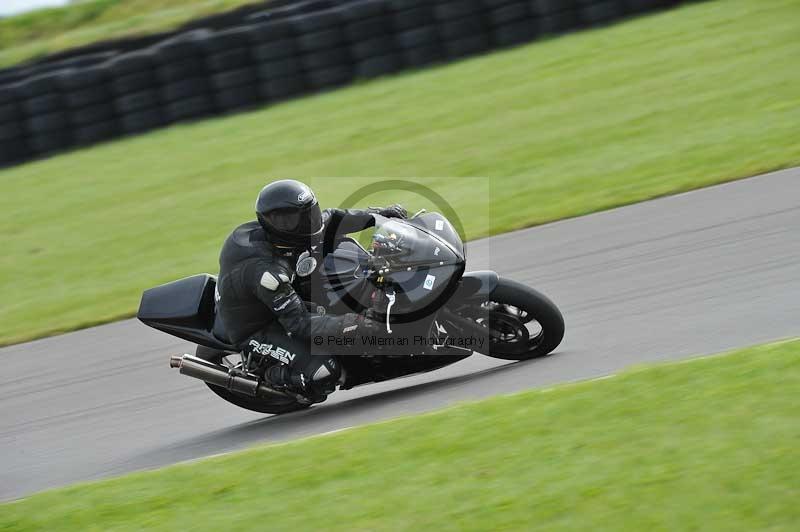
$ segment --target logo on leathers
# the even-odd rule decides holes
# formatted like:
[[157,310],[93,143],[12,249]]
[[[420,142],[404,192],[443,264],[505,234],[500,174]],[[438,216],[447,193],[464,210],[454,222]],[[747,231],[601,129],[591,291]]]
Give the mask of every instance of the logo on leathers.
[[317,262],[316,258],[312,256],[308,251],[304,251],[299,257],[295,267],[295,270],[298,276],[302,277],[306,277],[312,274],[317,266]]
[[251,347],[251,351],[266,356],[270,356],[285,364],[290,364],[296,356],[288,351],[280,347],[276,347],[272,344],[264,344],[260,343],[255,340],[250,340],[249,344]]

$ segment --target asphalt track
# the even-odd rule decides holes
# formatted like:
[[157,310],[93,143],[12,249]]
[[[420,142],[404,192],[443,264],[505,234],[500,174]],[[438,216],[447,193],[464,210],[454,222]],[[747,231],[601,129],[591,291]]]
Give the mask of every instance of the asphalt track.
[[190,351],[192,346],[130,320],[0,350],[0,499],[11,499],[46,488],[138,470],[246,447],[256,443],[302,437],[402,415],[439,408],[453,403],[560,382],[606,375],[632,365],[707,353],[800,334],[800,169],[793,169],[504,235],[468,245],[469,270],[489,268],[546,292],[562,309],[568,326],[565,341],[551,358],[512,364],[478,355],[437,372],[338,393],[312,410],[274,418],[240,410],[214,397],[202,383],[168,369],[168,354]]

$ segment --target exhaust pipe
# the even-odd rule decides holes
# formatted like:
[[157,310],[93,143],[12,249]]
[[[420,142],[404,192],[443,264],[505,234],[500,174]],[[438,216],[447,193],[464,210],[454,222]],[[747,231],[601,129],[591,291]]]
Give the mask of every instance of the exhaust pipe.
[[259,380],[253,377],[230,374],[225,367],[202,359],[189,354],[170,356],[170,368],[178,368],[181,374],[199,379],[207,383],[221,387],[233,392],[255,397],[279,398],[285,400],[288,396],[272,389],[265,385]]

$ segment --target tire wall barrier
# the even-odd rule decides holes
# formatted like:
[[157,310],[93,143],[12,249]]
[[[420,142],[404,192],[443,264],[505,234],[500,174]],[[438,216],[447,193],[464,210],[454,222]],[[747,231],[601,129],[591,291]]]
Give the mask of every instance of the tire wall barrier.
[[236,20],[238,24],[217,29],[198,28],[175,34],[141,49],[119,53],[107,50],[61,60],[54,69],[9,82],[0,77],[0,166],[14,164],[77,146],[84,146],[130,134],[137,134],[174,123],[242,110],[399,71],[463,58],[495,49],[529,42],[541,37],[604,25],[619,19],[676,5],[681,0],[351,0],[347,1],[313,0],[304,2],[289,2],[267,10],[222,20]]

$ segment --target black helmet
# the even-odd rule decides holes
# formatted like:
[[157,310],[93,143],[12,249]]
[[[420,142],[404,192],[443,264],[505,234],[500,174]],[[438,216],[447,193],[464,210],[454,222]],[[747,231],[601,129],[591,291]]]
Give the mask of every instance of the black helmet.
[[309,187],[302,183],[294,180],[281,180],[269,184],[262,189],[258,196],[255,207],[258,220],[265,231],[270,241],[275,245],[294,248],[309,248],[319,242],[323,231],[322,216],[316,197]]

